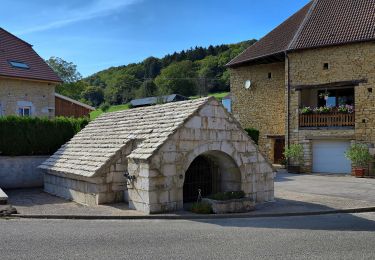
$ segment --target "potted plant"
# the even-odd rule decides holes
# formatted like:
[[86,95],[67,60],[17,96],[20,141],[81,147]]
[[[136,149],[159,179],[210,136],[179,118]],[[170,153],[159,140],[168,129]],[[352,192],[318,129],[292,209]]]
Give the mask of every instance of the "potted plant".
[[[303,165],[304,159],[303,146],[300,144],[293,144],[291,145],[285,149],[284,155],[287,160],[288,160],[288,164],[287,168],[289,172],[296,173],[301,173],[301,166]],[[292,166],[290,163],[292,160]]]
[[303,107],[301,110],[301,114],[305,115],[310,114],[314,113],[313,112],[313,109],[310,107]]
[[369,149],[367,145],[363,144],[354,144],[346,151],[345,155],[352,163],[355,167],[354,168],[354,172],[356,177],[364,177],[366,168],[368,167],[368,165],[373,158],[369,151]]

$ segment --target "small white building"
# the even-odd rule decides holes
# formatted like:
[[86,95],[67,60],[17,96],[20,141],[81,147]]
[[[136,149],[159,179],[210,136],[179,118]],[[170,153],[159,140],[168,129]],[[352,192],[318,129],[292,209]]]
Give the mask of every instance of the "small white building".
[[247,197],[251,197],[257,202],[273,201],[274,197],[274,170],[238,123],[225,109],[220,102],[213,98],[200,99],[134,109],[104,114],[91,123],[39,167],[45,170],[45,191],[86,205],[94,205],[126,201],[130,208],[149,213],[168,212],[182,209],[184,202],[196,201],[199,188],[203,196],[222,191],[244,191]]

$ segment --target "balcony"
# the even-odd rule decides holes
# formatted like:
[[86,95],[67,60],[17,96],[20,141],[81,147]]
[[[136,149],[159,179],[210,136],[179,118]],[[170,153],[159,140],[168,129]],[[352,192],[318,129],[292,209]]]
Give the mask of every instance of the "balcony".
[[331,112],[332,113],[322,114],[300,114],[299,117],[299,127],[303,128],[307,128],[336,127],[354,127],[355,125],[355,112],[351,113],[347,113]]

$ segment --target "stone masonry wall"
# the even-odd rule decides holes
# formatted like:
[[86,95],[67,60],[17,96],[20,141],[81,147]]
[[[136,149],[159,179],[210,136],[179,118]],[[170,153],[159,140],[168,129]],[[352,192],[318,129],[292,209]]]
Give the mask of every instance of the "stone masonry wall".
[[55,172],[52,172],[45,174],[44,183],[44,188],[46,192],[71,200],[73,200],[78,203],[91,206],[126,201],[128,197],[126,185],[126,181],[124,174],[127,168],[128,160],[126,156],[133,150],[132,145],[128,145],[117,155],[118,159],[112,164],[109,167],[105,168],[99,176],[87,178],[79,175],[66,175]]
[[[330,136],[334,138],[340,138],[368,143],[375,143],[375,67],[374,63],[375,59],[375,44],[371,42],[367,43],[360,43],[302,51],[289,54],[290,68],[290,85],[323,84],[333,82],[367,79],[368,82],[355,87],[355,102],[356,118],[355,129],[351,130],[335,129],[300,130],[298,126],[298,110],[300,103],[300,92],[292,90],[290,94],[291,98],[290,103],[290,127],[289,131],[291,143],[302,143],[305,148],[305,171],[312,172],[311,164],[312,158],[310,137],[313,136],[314,138]],[[329,63],[329,69],[324,71],[323,67],[324,63]]]
[[[179,210],[183,208],[183,189],[185,173],[191,163],[197,156],[208,153],[214,157],[218,153],[229,161],[223,163],[228,166],[231,159],[238,166],[241,182],[240,186],[247,196],[252,198],[258,202],[272,201],[274,197],[274,171],[271,166],[259,152],[257,147],[232,119],[218,102],[214,100],[210,104],[205,106],[172,136],[168,140],[148,161],[142,161],[130,159],[128,169],[130,174],[136,176],[136,180],[128,186],[130,207],[149,213],[163,212]],[[228,171],[234,170],[227,167]]]
[[[233,104],[233,114],[244,128],[257,128],[260,132],[259,147],[264,154],[266,154],[269,159],[273,160],[273,153],[272,140],[267,139],[267,135],[285,135],[285,62],[278,63],[247,66],[231,69],[231,89]],[[251,79],[252,85],[250,89],[245,89],[245,82]],[[272,73],[272,78],[268,79],[268,73]]]
[[27,106],[31,105],[32,111],[32,116],[38,116],[53,117],[55,114],[55,95],[54,97],[55,89],[55,85],[47,83],[30,81],[24,80],[8,79],[0,78],[0,115],[11,115],[18,114],[18,105]]

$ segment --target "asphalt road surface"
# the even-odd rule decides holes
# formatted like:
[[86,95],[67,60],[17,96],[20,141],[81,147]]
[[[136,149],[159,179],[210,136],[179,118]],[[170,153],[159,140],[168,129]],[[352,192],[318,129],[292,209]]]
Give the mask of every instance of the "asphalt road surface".
[[183,220],[89,220],[8,220],[0,219],[0,260],[11,259],[375,259],[375,213],[365,213],[363,214],[347,214],[301,217],[204,220],[187,221]]

